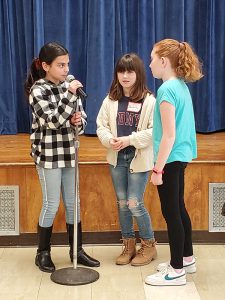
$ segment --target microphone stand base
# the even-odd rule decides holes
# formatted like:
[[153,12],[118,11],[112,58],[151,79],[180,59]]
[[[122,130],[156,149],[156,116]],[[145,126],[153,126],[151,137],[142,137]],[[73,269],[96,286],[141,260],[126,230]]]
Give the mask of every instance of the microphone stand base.
[[75,269],[72,267],[68,267],[70,268],[65,268],[57,270],[51,274],[51,280],[57,284],[74,286],[79,285],[83,285],[91,283],[97,281],[99,278],[99,274],[97,271],[87,268],[85,268],[79,267]]

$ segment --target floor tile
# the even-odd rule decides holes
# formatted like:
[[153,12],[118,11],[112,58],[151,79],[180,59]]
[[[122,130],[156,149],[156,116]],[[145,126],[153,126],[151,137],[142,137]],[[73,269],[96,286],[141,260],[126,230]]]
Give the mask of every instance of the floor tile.
[[183,286],[170,286],[172,287],[165,286],[161,287],[157,286],[152,286],[144,284],[145,293],[146,297],[146,300],[154,300],[152,299],[163,300],[201,300],[195,285],[194,282],[187,282],[187,284]]
[[[98,272],[100,276],[99,280],[91,284],[76,286],[66,286],[55,283],[51,281],[49,273],[43,273],[35,266],[34,261],[36,252],[36,248],[0,248],[0,268],[1,272],[0,283],[0,300],[47,300],[51,299],[58,300],[147,300],[186,300],[225,300],[225,295],[224,283],[225,281],[225,245],[194,245],[194,253],[197,258],[197,274],[187,274],[187,285],[178,287],[154,287],[144,284],[145,276],[155,273],[157,264],[169,260],[169,245],[157,245],[158,258],[146,266],[140,267],[132,267],[131,265],[119,266],[115,265],[115,260],[122,250],[121,246],[109,245],[103,245],[101,246],[85,246],[84,248],[87,253],[95,258],[100,260],[101,264],[100,268],[93,268]],[[69,257],[69,247],[52,247],[52,257],[57,269],[72,267]]]
[[41,284],[42,272],[41,274],[34,265],[34,260],[35,250],[27,248],[5,248],[0,260],[0,268],[1,272],[0,283],[0,299],[9,300],[19,299],[28,300],[33,299],[37,299],[38,294],[38,290]]

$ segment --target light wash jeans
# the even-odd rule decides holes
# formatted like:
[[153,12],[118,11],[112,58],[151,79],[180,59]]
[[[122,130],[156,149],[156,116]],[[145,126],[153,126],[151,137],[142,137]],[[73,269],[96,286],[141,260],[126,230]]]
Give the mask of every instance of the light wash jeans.
[[[66,222],[69,224],[74,224],[74,212],[75,190],[75,168],[66,168],[48,169],[37,166],[36,167],[39,177],[40,184],[42,189],[43,203],[39,218],[39,225],[42,227],[51,227],[52,225],[60,203],[60,195],[62,191],[62,197],[66,213]],[[80,222],[80,201],[78,198],[78,218],[77,222]]]
[[135,153],[135,148],[129,147],[118,153],[117,167],[116,165],[115,169],[111,164],[110,169],[114,187],[117,197],[117,201],[119,216],[120,225],[123,238],[134,238],[135,234],[133,226],[133,217],[135,218],[138,225],[139,231],[139,235],[142,239],[147,240],[154,238],[154,234],[152,228],[150,216],[147,210],[144,205],[143,196],[149,176],[149,172],[130,173],[130,164],[133,158]]

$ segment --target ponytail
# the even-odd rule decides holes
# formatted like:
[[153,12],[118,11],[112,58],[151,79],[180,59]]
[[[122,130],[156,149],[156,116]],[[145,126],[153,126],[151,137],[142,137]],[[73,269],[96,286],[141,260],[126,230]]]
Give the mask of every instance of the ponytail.
[[187,42],[180,42],[176,40],[170,39],[164,39],[155,44],[154,46],[156,54],[160,57],[167,57],[170,61],[171,65],[175,72],[178,78],[180,78],[188,82],[194,82],[198,80],[203,77],[202,70],[202,65],[199,60],[197,56],[191,47]]
[[201,67],[201,63],[200,63],[198,58],[189,44],[185,42],[181,42],[180,44],[179,42],[180,51],[178,59],[178,65],[176,69],[177,76],[184,79],[187,82],[194,82],[198,80],[203,77]]
[[45,77],[46,73],[42,67],[42,66],[41,62],[39,58],[34,58],[31,64],[29,72],[27,76],[27,78],[24,84],[25,93],[28,97],[29,96],[31,87],[33,86],[34,82],[40,79]]

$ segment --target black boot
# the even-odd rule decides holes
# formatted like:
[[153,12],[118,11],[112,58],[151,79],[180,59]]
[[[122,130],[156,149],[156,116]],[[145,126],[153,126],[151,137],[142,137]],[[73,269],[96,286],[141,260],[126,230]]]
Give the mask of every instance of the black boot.
[[52,261],[51,259],[50,250],[51,252],[50,246],[50,242],[52,231],[52,226],[50,227],[45,228],[38,225],[38,236],[39,240],[38,243],[38,247],[37,254],[35,259],[35,263],[39,268],[42,271],[51,273],[55,271],[55,266]]
[[[80,222],[76,225],[78,226],[77,231],[77,263],[90,267],[98,267],[100,266],[100,262],[97,260],[91,257],[86,253],[82,247],[82,233],[81,222]],[[67,233],[68,231],[70,249],[69,253],[71,261],[72,263],[73,261],[73,240],[74,234],[73,236],[74,230],[74,225],[72,224],[67,224]]]
[[224,202],[221,213],[223,217],[224,215],[225,217],[225,204]]
[[71,262],[73,262],[73,248],[74,232],[74,226],[75,225],[71,224],[66,223],[67,232],[68,236],[69,244],[70,247],[69,254]]

